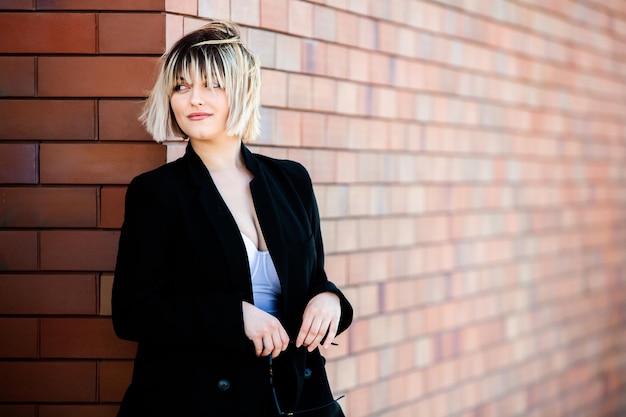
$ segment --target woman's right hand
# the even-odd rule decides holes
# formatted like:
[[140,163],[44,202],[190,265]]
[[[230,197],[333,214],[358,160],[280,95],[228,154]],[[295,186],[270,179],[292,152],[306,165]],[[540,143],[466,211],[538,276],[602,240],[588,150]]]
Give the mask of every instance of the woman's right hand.
[[289,338],[287,333],[278,319],[274,316],[243,300],[242,306],[244,326],[244,330],[247,337],[253,342],[257,356],[267,356],[271,353],[273,358],[276,358],[282,351],[286,350],[289,344]]

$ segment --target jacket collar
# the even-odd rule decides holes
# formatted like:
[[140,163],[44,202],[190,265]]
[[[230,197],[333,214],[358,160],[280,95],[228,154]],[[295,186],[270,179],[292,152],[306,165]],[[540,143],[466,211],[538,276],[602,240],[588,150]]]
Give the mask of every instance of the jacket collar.
[[[245,301],[253,302],[249,265],[244,243],[237,225],[230,211],[221,196],[207,168],[189,143],[184,158],[186,162],[191,181],[195,184],[198,191],[198,201],[221,242],[221,246],[225,249],[226,259],[231,275],[235,289],[241,291]],[[255,176],[250,183],[251,192],[256,212],[271,256],[276,268],[281,284],[283,295],[283,302],[282,311],[286,309],[288,285],[287,279],[288,271],[288,252],[284,241],[278,207],[276,207],[274,194],[281,191],[270,185],[271,181],[259,160],[243,143],[241,149],[246,167]]]

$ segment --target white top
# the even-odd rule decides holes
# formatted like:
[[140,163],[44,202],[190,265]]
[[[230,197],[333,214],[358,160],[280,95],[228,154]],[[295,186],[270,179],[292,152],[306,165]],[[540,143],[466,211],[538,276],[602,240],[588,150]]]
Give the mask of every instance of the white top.
[[254,304],[257,307],[275,316],[278,316],[278,301],[281,294],[281,287],[277,272],[272,259],[268,251],[260,251],[246,234],[241,233],[244,241],[250,266]]

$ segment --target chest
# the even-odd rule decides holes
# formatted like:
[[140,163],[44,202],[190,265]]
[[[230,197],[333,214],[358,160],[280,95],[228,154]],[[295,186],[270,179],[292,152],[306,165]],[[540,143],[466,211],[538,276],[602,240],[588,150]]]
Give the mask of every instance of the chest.
[[213,179],[220,196],[226,205],[240,232],[247,236],[254,245],[260,250],[267,250],[267,246],[263,235],[250,188],[250,182],[253,178],[251,173],[240,173],[236,175],[225,176],[215,175]]

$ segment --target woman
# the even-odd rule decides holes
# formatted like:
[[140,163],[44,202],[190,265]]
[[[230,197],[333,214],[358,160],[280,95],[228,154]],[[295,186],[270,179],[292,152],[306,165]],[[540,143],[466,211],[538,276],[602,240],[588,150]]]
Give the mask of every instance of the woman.
[[164,55],[159,77],[147,101],[142,120],[157,141],[175,134],[189,140],[184,157],[133,179],[128,188],[112,297],[114,329],[120,338],[138,342],[133,377],[120,408],[119,416],[239,416],[261,417],[281,415],[344,416],[331,393],[318,347],[328,348],[336,335],[346,329],[352,321],[352,307],[339,289],[326,278],[319,216],[310,178],[300,163],[278,160],[251,153],[242,142],[257,137],[259,121],[260,71],[256,58],[242,45],[237,27],[230,22],[214,21],[182,38]]

